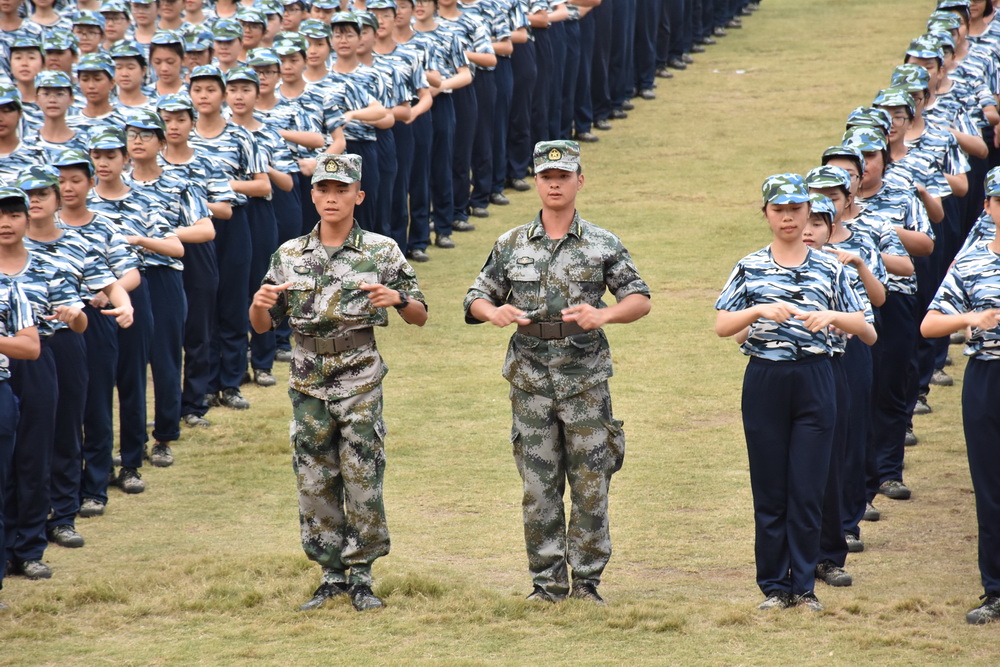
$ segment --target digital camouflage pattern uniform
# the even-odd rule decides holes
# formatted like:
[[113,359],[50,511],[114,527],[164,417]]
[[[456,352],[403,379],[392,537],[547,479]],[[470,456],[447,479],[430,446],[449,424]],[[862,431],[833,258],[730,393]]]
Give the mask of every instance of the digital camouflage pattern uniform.
[[[323,582],[371,585],[372,561],[389,553],[390,543],[381,493],[385,463],[381,381],[388,370],[373,342],[353,350],[322,355],[295,345],[290,366],[289,393],[293,408],[290,435],[299,496],[301,539],[306,555],[323,567]],[[269,312],[273,328],[287,315],[293,332],[320,339],[389,324],[387,310],[373,307],[359,285],[379,283],[407,293],[410,299],[425,303],[414,273],[393,239],[360,229],[356,222],[343,245],[330,256],[320,240],[318,224],[309,234],[284,243],[272,257],[263,284],[292,283]],[[312,182],[325,179],[355,182],[360,178],[360,158],[349,156],[322,157]]]
[[[517,332],[511,337],[502,374],[509,381],[513,418],[511,440],[515,461],[523,483],[523,520],[529,567],[534,583],[558,600],[569,591],[568,562],[575,581],[597,584],[612,552],[607,509],[610,478],[623,464],[625,444],[622,422],[614,419],[607,380],[613,375],[610,351],[604,331],[596,330],[549,341]],[[609,289],[618,301],[632,294],[649,295],[649,290],[618,237],[576,215],[566,236],[554,241],[546,235],[539,215],[535,220],[501,235],[465,300],[466,323],[481,323],[468,312],[473,301],[482,298],[497,306],[509,303],[526,313],[531,322],[559,322],[563,308],[584,303],[601,309],[603,293]],[[563,492],[568,478],[572,506],[568,530],[564,515]]]

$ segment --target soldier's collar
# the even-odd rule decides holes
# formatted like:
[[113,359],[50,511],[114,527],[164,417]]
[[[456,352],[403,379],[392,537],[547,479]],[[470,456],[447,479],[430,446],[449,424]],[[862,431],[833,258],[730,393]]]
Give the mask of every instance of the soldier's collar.
[[[541,219],[541,211],[538,212],[528,231],[528,238],[534,240],[542,237],[546,234]],[[582,237],[581,228],[581,219],[578,211],[574,211],[574,217],[570,225],[567,235],[574,236],[578,238]]]
[[[363,232],[354,219],[352,228],[347,236],[343,245],[359,251],[361,250],[363,243]],[[306,249],[315,251],[322,248],[322,243],[320,239],[320,225],[323,223],[317,223],[311,232],[306,237]]]

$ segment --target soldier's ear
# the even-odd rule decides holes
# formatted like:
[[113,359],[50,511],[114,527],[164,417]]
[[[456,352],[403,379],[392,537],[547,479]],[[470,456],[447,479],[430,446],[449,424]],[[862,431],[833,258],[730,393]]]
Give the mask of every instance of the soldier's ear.
[[584,177],[582,173],[578,173],[578,189],[582,189],[584,185]]

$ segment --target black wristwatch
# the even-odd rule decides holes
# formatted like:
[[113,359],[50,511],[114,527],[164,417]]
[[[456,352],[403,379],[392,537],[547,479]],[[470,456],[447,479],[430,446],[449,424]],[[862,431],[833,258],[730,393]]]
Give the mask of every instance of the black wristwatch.
[[408,306],[410,301],[407,292],[400,290],[396,290],[401,300],[400,304],[392,306],[398,311],[400,311]]

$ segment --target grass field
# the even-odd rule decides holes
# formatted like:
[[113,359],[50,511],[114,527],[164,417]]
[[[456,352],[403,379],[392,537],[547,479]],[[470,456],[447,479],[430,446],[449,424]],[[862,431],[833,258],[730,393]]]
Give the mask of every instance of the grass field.
[[385,382],[388,466],[385,495],[394,550],[375,565],[376,589],[389,605],[380,612],[358,615],[343,598],[309,615],[294,612],[318,583],[319,570],[301,552],[287,434],[290,407],[283,388],[248,388],[249,413],[213,410],[210,430],[185,430],[172,469],[143,468],[147,493],[127,497],[114,491],[106,517],[77,522],[89,544],[79,551],[51,547],[45,557],[56,573],[48,582],[8,578],[2,595],[13,611],[0,616],[0,665],[373,664],[394,663],[779,664],[998,664],[997,627],[968,627],[963,617],[981,592],[976,561],[975,515],[958,409],[963,361],[954,347],[956,387],[932,392],[933,415],[917,419],[918,446],[907,451],[907,478],[914,495],[909,502],[882,501],[883,521],[863,526],[867,550],[847,561],[856,583],[849,589],[817,588],[827,612],[760,613],[754,580],[752,508],[738,402],[744,359],[732,341],[714,337],[712,303],[736,259],[768,242],[768,230],[757,211],[760,180],[772,172],[808,170],[839,137],[846,113],[882,88],[910,38],[919,33],[933,3],[908,0],[767,0],[760,11],[675,78],[584,153],[586,184],[579,203],[584,216],[622,235],[653,291],[653,314],[633,326],[608,328],[618,373],[612,383],[618,417],[626,421],[629,454],[611,489],[614,553],[601,589],[611,606],[600,609],[573,601],[539,608],[522,601],[530,589],[520,523],[519,481],[510,453],[507,387],[499,372],[509,332],[463,324],[460,301],[498,234],[534,216],[535,194],[518,194],[473,233],[456,235],[457,250],[437,252],[418,272],[432,315],[425,329],[407,328],[397,317],[378,337],[391,371]]

